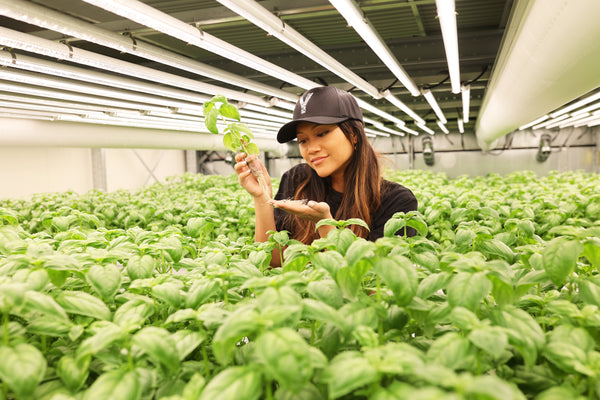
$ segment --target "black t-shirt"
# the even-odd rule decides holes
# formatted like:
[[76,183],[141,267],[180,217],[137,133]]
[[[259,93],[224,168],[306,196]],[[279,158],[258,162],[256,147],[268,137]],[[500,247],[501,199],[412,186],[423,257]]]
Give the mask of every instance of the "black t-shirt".
[[[397,212],[403,212],[416,211],[418,206],[417,200],[413,193],[407,188],[397,183],[384,180],[382,180],[381,195],[381,206],[376,210],[371,210],[372,215],[368,239],[372,241],[383,236],[384,224]],[[304,179],[311,168],[306,164],[299,164],[284,173],[281,179],[279,189],[274,199],[279,200],[293,198],[296,189],[299,182]],[[331,215],[335,217],[343,197],[343,193],[335,191],[325,179],[327,189],[325,201],[330,207]],[[287,214],[283,210],[275,208],[274,212],[276,227],[278,231],[286,230],[291,232],[291,227],[285,225],[284,215]],[[413,227],[408,227],[407,236],[414,236],[416,232]],[[403,235],[404,231],[398,231]]]

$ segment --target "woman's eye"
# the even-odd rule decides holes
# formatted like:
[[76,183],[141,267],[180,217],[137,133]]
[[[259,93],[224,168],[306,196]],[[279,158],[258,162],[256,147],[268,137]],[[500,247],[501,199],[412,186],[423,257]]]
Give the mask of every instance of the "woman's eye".
[[320,133],[316,136],[321,137],[325,136],[328,132],[329,131],[324,131]]

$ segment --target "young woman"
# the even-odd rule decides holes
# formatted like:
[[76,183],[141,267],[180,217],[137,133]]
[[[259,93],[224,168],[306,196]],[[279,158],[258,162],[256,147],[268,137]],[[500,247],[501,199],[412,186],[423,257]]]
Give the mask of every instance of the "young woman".
[[[258,162],[243,154],[237,154],[235,169],[238,174],[240,184],[254,197],[256,217],[255,241],[266,241],[270,230],[288,230],[293,238],[308,244],[315,239],[326,236],[333,226],[323,226],[315,230],[316,223],[322,219],[333,218],[340,220],[359,218],[366,222],[370,230],[357,225],[350,226],[356,235],[373,241],[382,236],[385,223],[396,212],[417,210],[417,200],[411,191],[397,183],[390,182],[382,178],[378,159],[365,134],[362,113],[354,97],[348,92],[328,86],[311,89],[303,94],[296,105],[292,121],[284,125],[279,131],[277,138],[280,144],[297,139],[300,152],[305,162],[293,167],[282,175],[279,189],[274,200],[265,201],[258,183],[249,170],[247,162]],[[412,236],[417,232],[408,227],[407,235]],[[266,179],[270,182],[267,171],[261,163]],[[279,257],[273,257],[273,263],[279,263]]]

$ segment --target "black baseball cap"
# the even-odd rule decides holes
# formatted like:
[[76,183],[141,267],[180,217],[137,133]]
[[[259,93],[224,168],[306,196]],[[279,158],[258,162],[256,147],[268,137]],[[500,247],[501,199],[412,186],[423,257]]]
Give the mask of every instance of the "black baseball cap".
[[348,92],[332,86],[323,86],[310,89],[303,94],[297,102],[293,113],[293,117],[292,121],[282,126],[278,132],[277,139],[279,143],[285,143],[293,140],[296,136],[296,128],[299,123],[304,122],[310,122],[318,124],[336,124],[351,119],[363,121],[362,112],[353,95]]

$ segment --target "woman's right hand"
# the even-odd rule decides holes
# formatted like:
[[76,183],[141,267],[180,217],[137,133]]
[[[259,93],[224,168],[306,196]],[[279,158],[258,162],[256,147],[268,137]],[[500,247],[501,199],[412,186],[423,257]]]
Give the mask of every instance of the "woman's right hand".
[[258,181],[248,166],[248,163],[251,162],[255,165],[259,165],[262,170],[266,182],[270,185],[270,178],[266,169],[260,160],[254,155],[247,156],[245,153],[238,153],[235,157],[236,163],[234,169],[238,175],[238,180],[241,186],[251,195],[256,198],[263,196],[263,191]]

